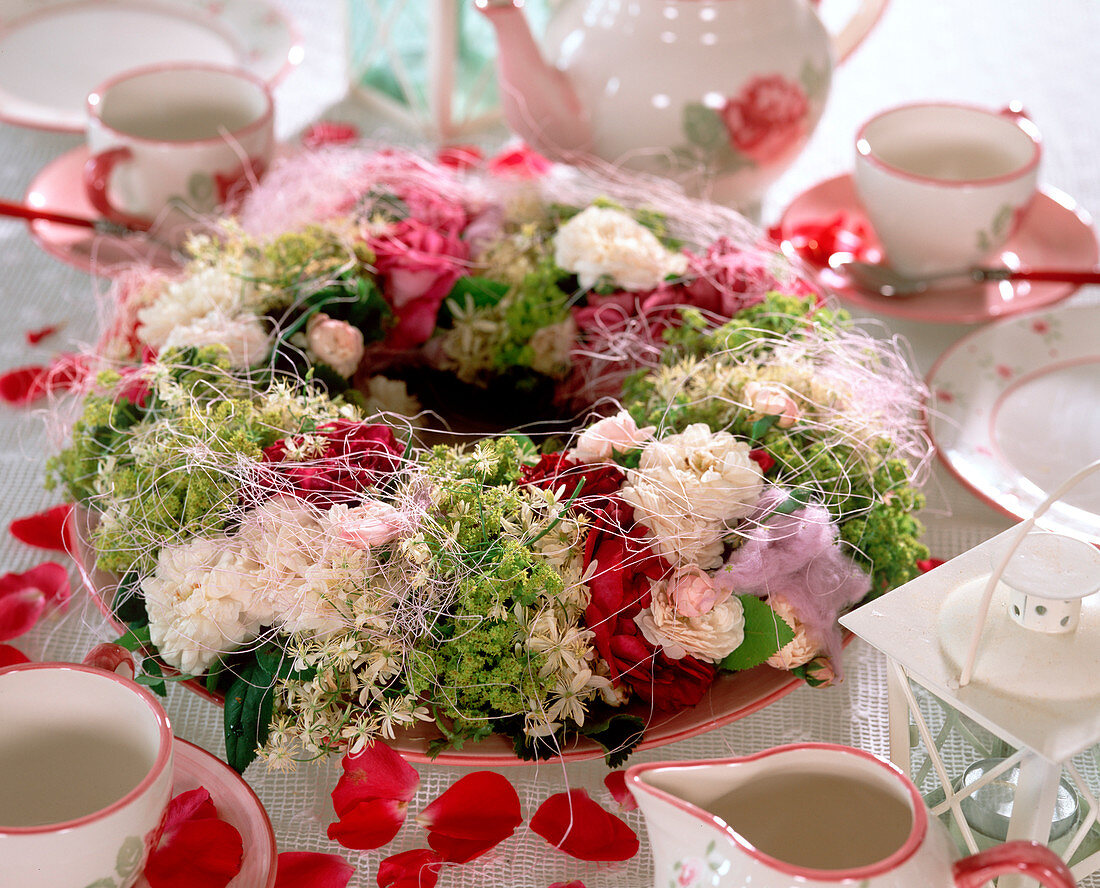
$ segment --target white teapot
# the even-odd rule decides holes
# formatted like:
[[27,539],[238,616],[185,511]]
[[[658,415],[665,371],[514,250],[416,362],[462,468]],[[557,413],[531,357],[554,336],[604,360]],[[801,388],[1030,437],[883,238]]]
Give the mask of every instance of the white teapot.
[[831,38],[809,0],[566,0],[549,23],[544,59],[522,13],[523,0],[474,0],[496,30],[502,107],[509,126],[536,149],[556,159],[577,163],[591,158],[677,179],[690,193],[741,207],[758,203],[765,188],[793,161],[813,131],[825,105],[835,61],[849,53],[873,25],[886,0],[859,0],[859,9],[840,33]]
[[1037,880],[1045,888],[1076,888],[1070,871],[1054,852],[1036,842],[1012,841],[960,859],[946,830],[928,811],[915,785],[891,764],[859,749],[828,744],[807,743],[780,747],[741,758],[699,762],[638,764],[628,769],[625,780],[644,815],[653,852],[655,888],[961,888],[979,888],[996,876],[1011,873]]

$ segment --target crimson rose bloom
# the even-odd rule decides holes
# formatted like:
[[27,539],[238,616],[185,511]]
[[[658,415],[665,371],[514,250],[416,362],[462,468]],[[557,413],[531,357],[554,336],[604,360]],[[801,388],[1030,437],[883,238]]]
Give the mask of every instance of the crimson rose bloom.
[[618,492],[625,480],[625,474],[612,464],[589,465],[576,462],[562,452],[542,455],[537,465],[521,468],[521,483],[528,484],[544,489],[565,488],[565,498],[573,496],[578,484],[582,485],[572,502],[572,506],[591,512],[607,509],[610,497]]
[[375,266],[381,278],[383,293],[393,307],[398,324],[391,332],[387,344],[395,348],[410,348],[422,344],[431,336],[441,303],[465,269],[468,247],[456,234],[438,231],[417,219],[409,218],[397,223],[384,235],[370,239],[369,245],[375,254]]
[[650,603],[650,585],[671,574],[671,567],[647,545],[645,528],[635,524],[632,507],[616,498],[610,498],[606,509],[597,513],[585,541],[584,564],[586,569],[594,561],[597,568],[589,583],[591,598],[585,614],[587,627],[594,632],[594,644],[599,654],[609,664],[612,682],[625,683],[647,704],[664,711],[674,711],[697,704],[716,677],[716,666],[687,656],[675,661],[645,639],[634,620],[635,616]]
[[334,504],[358,501],[363,493],[397,470],[403,452],[388,426],[340,419],[321,425],[311,437],[322,437],[326,443],[323,454],[304,460],[287,460],[287,452],[300,446],[306,436],[280,440],[263,449],[263,459],[270,474],[265,480],[265,491],[268,496],[278,493],[290,493],[326,508]]
[[737,96],[728,99],[720,113],[734,147],[760,164],[776,161],[796,147],[807,132],[806,120],[810,107],[806,96],[798,84],[777,74],[756,77],[744,86]]

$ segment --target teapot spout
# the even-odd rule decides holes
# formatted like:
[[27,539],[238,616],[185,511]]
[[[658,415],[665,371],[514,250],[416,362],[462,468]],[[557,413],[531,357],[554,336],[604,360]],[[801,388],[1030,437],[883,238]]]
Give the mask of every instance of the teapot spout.
[[486,16],[496,33],[498,45],[498,72],[504,116],[510,128],[537,150],[555,159],[567,161],[588,152],[591,146],[591,131],[587,115],[575,91],[563,72],[547,63],[540,52],[522,10],[523,0],[475,0],[476,7]]

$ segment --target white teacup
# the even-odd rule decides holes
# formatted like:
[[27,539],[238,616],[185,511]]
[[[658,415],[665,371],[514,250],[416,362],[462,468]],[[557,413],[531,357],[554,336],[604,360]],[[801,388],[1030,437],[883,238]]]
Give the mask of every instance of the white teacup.
[[901,106],[881,113],[865,123],[857,135],[854,179],[857,191],[871,224],[882,242],[888,263],[900,273],[915,276],[965,270],[980,263],[1000,248],[1014,231],[1036,192],[1040,153],[1040,139],[1034,124],[1013,107],[1000,111],[948,103],[921,103]]
[[[96,666],[60,663],[23,663],[0,671],[0,888],[83,888],[103,886],[129,888],[141,873],[150,850],[158,841],[171,791],[173,772],[172,732],[166,714],[151,693],[128,678]],[[110,670],[121,660],[96,649],[88,660]]]
[[140,229],[160,220],[163,224],[166,207],[181,211],[186,216],[210,213],[247,189],[267,168],[274,150],[273,99],[266,84],[245,70],[192,63],[171,63],[127,71],[95,89],[88,97],[87,142],[91,155],[84,168],[84,183],[91,205],[108,220]]

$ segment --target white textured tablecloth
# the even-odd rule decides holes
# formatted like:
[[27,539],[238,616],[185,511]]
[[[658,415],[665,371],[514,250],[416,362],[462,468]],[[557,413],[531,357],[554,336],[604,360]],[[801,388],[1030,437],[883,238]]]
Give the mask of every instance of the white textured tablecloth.
[[[1045,135],[1042,180],[1068,193],[1084,207],[1100,213],[1100,103],[1095,82],[1100,65],[1100,4],[1093,0],[892,0],[876,31],[837,73],[824,119],[805,153],[767,197],[764,215],[769,222],[803,189],[850,168],[851,144],[858,125],[877,110],[912,99],[951,99],[1000,107],[1012,99],[1021,100]],[[879,656],[857,641],[846,652],[847,680],[827,690],[803,689],[726,729],[637,756],[636,760],[701,758],[746,753],[789,741],[814,740],[851,744],[883,755],[887,750],[884,663]],[[88,276],[58,263],[35,247],[22,223],[0,221],[0,311],[6,334],[0,338],[0,370],[43,361],[51,353],[91,339],[95,323],[95,284]],[[278,131],[286,139],[323,114],[360,122],[381,138],[398,134],[345,96],[342,4],[336,0],[282,0],[305,36],[305,62],[277,88]],[[358,867],[352,886],[374,885],[377,862],[388,853],[424,845],[424,833],[410,821],[393,844],[379,853],[344,852],[323,834],[332,815],[328,794],[336,778],[333,764],[301,767],[295,774],[269,774],[255,765],[245,775],[264,802],[276,830],[280,850],[321,850],[342,852]],[[446,868],[439,882],[442,888],[491,885],[542,888],[553,882],[579,878],[589,887],[651,885],[648,847],[629,863],[598,866],[578,863],[553,850],[524,827],[489,856],[470,865]],[[59,421],[39,412],[0,406],[0,522],[50,506],[57,498],[42,489],[44,457],[58,443]],[[951,558],[1010,525],[937,468],[927,488],[927,541],[937,557]],[[80,143],[80,138],[0,125],[0,196],[18,198],[44,163]],[[16,642],[34,658],[79,659],[90,646],[111,636],[82,592],[66,616],[49,620]],[[542,799],[568,786],[585,786],[596,799],[613,806],[603,787],[602,761],[565,766],[553,764],[507,769],[529,819]],[[222,755],[220,710],[184,690],[173,687],[166,704],[177,734]],[[970,327],[904,323],[882,318],[884,333],[899,333],[911,342],[921,371]],[[438,766],[419,766],[423,782],[410,810],[415,813],[465,771]],[[43,555],[0,534],[0,571],[22,571],[43,560]],[[61,321],[66,325],[61,335],[34,349],[23,342],[24,331]],[[1100,287],[1075,294],[1071,304],[1100,302]],[[632,826],[645,838],[639,816],[626,815]]]

